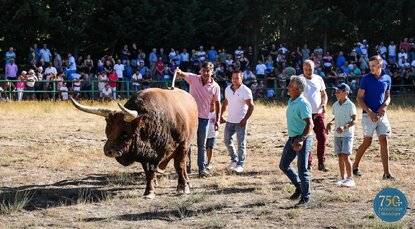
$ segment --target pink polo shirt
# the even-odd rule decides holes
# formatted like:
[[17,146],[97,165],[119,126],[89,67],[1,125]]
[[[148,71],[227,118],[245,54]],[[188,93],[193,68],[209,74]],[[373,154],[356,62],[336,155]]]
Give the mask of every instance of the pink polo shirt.
[[212,101],[220,101],[220,88],[218,84],[214,80],[210,83],[203,86],[202,80],[200,75],[189,73],[185,73],[185,80],[189,83],[190,87],[190,93],[194,98],[198,106],[198,118],[208,119],[210,111],[210,106]]

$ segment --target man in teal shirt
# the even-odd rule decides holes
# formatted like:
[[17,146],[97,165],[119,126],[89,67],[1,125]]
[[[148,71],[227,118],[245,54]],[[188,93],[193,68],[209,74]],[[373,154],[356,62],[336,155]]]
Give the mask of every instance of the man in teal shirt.
[[[308,203],[310,199],[310,178],[308,168],[308,158],[312,147],[313,139],[311,133],[313,127],[311,106],[307,100],[302,96],[306,83],[304,78],[299,76],[293,75],[288,86],[288,90],[290,97],[286,113],[288,133],[289,138],[284,147],[280,162],[279,167],[287,176],[296,188],[295,192],[289,198],[293,200],[301,197],[300,201],[298,205],[303,205]],[[293,160],[298,156],[297,161],[298,172],[290,165]]]

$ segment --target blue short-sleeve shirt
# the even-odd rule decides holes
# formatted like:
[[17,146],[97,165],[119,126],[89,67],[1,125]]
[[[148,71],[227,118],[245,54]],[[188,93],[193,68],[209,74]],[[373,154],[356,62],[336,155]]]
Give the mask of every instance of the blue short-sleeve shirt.
[[[391,86],[391,77],[383,71],[382,70],[381,76],[378,80],[372,73],[365,75],[361,81],[360,85],[360,89],[361,89],[365,90],[364,97],[364,101],[367,106],[374,112],[377,112],[378,110],[384,102],[385,98],[385,93],[388,89],[390,92]],[[364,111],[363,109],[363,113],[367,113]]]
[[294,137],[302,134],[303,133],[306,126],[306,121],[305,123],[304,119],[312,117],[312,113],[311,106],[307,100],[306,100],[302,95],[297,98],[293,100],[290,98],[288,102],[288,106],[286,112],[287,123],[288,133],[289,137]]

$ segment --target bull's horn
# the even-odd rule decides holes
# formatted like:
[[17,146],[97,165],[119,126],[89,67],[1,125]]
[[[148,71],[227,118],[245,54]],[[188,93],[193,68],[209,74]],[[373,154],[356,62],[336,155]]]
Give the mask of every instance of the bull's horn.
[[108,118],[110,113],[114,112],[114,111],[107,109],[102,109],[85,106],[80,104],[76,101],[70,96],[70,99],[74,106],[78,109],[85,112],[89,113],[94,114]]
[[118,103],[117,104],[120,108],[124,114],[124,121],[129,122],[130,122],[137,118],[138,116],[138,112],[134,110],[130,110],[126,108],[122,105]]

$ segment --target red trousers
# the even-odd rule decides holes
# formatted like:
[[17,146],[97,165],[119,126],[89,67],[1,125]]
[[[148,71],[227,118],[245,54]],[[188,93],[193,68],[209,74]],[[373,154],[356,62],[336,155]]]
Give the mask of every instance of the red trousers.
[[[315,132],[317,141],[317,152],[318,164],[323,164],[325,163],[326,149],[326,138],[325,127],[326,129],[324,118],[325,120],[325,116],[323,112],[319,114],[313,114],[312,117],[314,125],[313,131]],[[312,152],[309,153],[309,157],[308,161],[310,167],[312,163]]]

